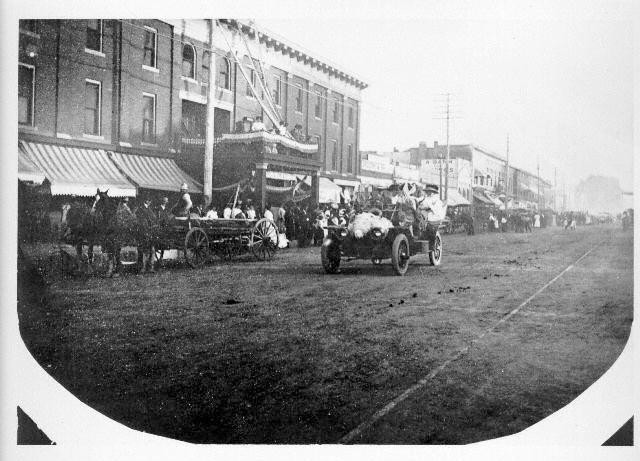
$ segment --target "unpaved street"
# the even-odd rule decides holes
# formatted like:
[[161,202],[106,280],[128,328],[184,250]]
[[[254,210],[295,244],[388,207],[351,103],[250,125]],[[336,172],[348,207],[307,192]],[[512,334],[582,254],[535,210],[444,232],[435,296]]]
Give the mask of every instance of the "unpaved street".
[[[626,344],[632,319],[633,275],[633,236],[613,226],[593,226],[571,231],[545,229],[529,234],[445,235],[443,263],[439,268],[430,267],[425,254],[414,259],[405,277],[395,276],[389,264],[374,266],[369,260],[344,263],[342,274],[328,275],[323,272],[318,248],[287,249],[265,264],[248,258],[229,263],[216,261],[197,271],[178,264],[155,275],[56,280],[47,289],[22,274],[19,295],[20,328],[26,344],[49,373],[81,399],[108,416],[134,429],[200,443],[467,443],[516,433],[569,403],[608,369]],[[371,416],[428,375],[428,380],[378,419]],[[497,323],[573,263],[573,267],[501,323]]]

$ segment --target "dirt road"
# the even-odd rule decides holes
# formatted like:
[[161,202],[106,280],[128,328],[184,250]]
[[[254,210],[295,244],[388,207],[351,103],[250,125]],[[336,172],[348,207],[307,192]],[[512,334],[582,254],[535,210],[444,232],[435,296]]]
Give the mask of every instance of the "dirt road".
[[[633,236],[613,227],[586,227],[572,232],[546,228],[530,234],[491,234],[445,237],[443,266],[433,269],[424,255],[413,260],[405,277],[394,276],[390,265],[374,266],[369,260],[345,263],[342,274],[326,275],[322,270],[318,248],[285,250],[268,264],[247,259],[226,263],[216,262],[198,271],[177,265],[156,275],[60,280],[45,288],[22,276],[19,297],[20,328],[26,344],[46,370],[79,398],[110,417],[130,427],[178,439],[202,443],[308,443],[461,444],[517,433],[570,402],[608,369],[627,342],[633,313]],[[374,415],[412,386],[430,375],[426,383],[413,389],[390,410]],[[573,266],[513,315],[508,314],[575,262]]]

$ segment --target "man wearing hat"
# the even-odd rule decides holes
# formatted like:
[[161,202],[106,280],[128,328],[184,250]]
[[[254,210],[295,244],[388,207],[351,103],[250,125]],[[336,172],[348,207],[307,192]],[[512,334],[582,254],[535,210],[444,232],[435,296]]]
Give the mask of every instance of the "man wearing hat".
[[140,241],[138,257],[138,267],[140,273],[144,273],[147,269],[151,272],[155,272],[154,266],[155,250],[153,246],[154,242],[154,227],[156,224],[156,216],[151,207],[151,197],[146,197],[143,202],[143,205],[136,210],[136,215],[139,226],[139,239]]
[[415,199],[417,211],[416,215],[419,222],[421,230],[425,229],[428,223],[436,223],[444,220],[446,213],[446,207],[439,198],[438,193],[438,187],[434,185],[426,185],[424,189],[424,194],[422,193],[422,189],[418,187]]
[[188,187],[186,183],[182,183],[180,190],[180,198],[176,204],[173,209],[173,214],[177,217],[187,217],[189,214],[189,212],[193,205],[188,192]]

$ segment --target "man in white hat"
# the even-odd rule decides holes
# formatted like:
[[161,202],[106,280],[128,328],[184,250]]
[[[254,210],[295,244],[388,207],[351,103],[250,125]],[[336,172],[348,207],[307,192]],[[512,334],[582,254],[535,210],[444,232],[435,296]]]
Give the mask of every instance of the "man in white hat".
[[417,211],[416,215],[420,224],[420,228],[424,231],[427,223],[437,224],[444,219],[446,215],[446,205],[439,199],[438,192],[438,187],[434,185],[426,185],[423,193],[422,189],[418,187],[415,199]]
[[180,190],[180,198],[176,204],[173,209],[173,214],[177,217],[187,217],[189,214],[189,212],[193,205],[188,192],[188,186],[186,183],[182,183]]

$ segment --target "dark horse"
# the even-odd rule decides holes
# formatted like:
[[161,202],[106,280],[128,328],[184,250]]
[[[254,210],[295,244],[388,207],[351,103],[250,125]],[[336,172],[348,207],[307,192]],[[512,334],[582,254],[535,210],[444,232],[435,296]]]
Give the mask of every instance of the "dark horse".
[[108,195],[108,191],[97,190],[92,206],[90,207],[83,203],[77,202],[72,205],[67,215],[68,238],[76,248],[78,268],[84,260],[83,251],[83,245],[87,245],[88,249],[87,254],[88,271],[90,273],[94,257],[93,248],[96,244],[101,246],[103,254],[107,256],[108,263],[107,276],[111,276],[121,268],[120,251],[124,243],[130,243],[136,229],[136,217],[127,207],[118,207],[118,202]]

